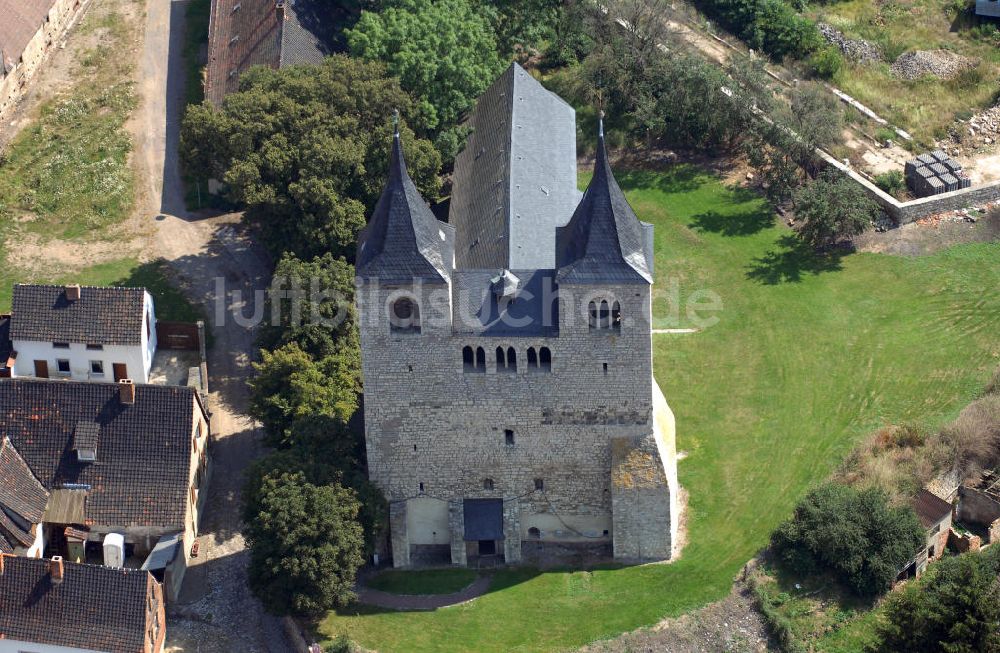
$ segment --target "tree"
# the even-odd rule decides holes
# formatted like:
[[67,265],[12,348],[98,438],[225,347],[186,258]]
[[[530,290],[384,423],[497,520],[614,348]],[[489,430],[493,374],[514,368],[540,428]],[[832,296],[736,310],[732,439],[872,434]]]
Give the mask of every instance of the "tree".
[[507,57],[520,48],[527,49],[535,49],[543,42],[553,38],[560,16],[562,3],[558,0],[487,0],[486,3],[493,8],[494,31],[497,37],[499,52],[502,57]]
[[886,601],[882,620],[877,622],[876,631],[879,642],[870,648],[877,653],[894,653],[901,650],[911,653],[1000,653],[1000,586],[998,582],[998,555],[991,549],[981,553],[975,552],[941,560],[932,565],[921,579],[909,583],[902,591],[894,592]]
[[862,596],[873,596],[888,590],[899,571],[924,544],[924,531],[915,513],[908,507],[896,508],[889,506],[885,493],[876,489],[855,490],[849,486],[827,483],[810,492],[797,506],[793,517],[781,525],[772,535],[771,545],[776,557],[795,571],[806,574],[827,569],[839,576],[853,591]]
[[296,344],[292,342],[272,352],[261,350],[262,362],[253,364],[257,374],[249,383],[251,390],[249,414],[263,423],[267,436],[267,442],[273,446],[281,446],[287,438],[287,431],[297,419],[312,415],[335,417],[346,423],[357,409],[360,390],[360,358],[358,350],[345,347],[319,360],[314,360]]
[[[391,0],[379,13],[364,12],[354,28],[345,31],[352,54],[365,59],[384,62],[390,73],[398,77],[402,86],[418,100],[422,124],[432,133],[439,135],[455,128],[461,117],[502,70],[503,64],[497,53],[497,40],[491,25],[492,8],[467,0]],[[444,152],[447,159],[457,152]]]
[[879,206],[867,196],[862,187],[836,169],[828,168],[821,173],[820,177],[795,192],[795,216],[803,222],[798,233],[804,241],[817,248],[830,247],[842,239],[857,235],[865,231],[878,216],[881,210]]
[[[183,120],[180,151],[187,172],[198,177],[224,180],[229,199],[247,207],[247,217],[259,227],[263,242],[276,255],[288,250],[305,259],[331,251],[336,256],[353,257],[357,233],[364,226],[366,212],[372,209],[383,186],[389,158],[393,111],[397,109],[405,116],[415,116],[418,108],[380,63],[355,60],[345,56],[333,56],[320,65],[293,66],[276,70],[261,67],[252,69],[240,78],[240,91],[229,95],[218,111],[207,104],[189,109]],[[404,123],[401,128],[410,174],[425,197],[435,198],[439,189],[440,158],[430,141],[418,139]]]
[[356,520],[360,507],[355,492],[336,484],[319,486],[309,483],[301,473],[282,473],[265,476],[256,495],[245,506],[243,532],[250,550],[248,573],[250,587],[268,610],[276,614],[316,615],[328,610],[346,605],[355,598],[353,587],[357,570],[364,562],[362,529]]
[[265,304],[265,322],[260,329],[257,340],[259,348],[273,350],[294,342],[313,359],[319,360],[347,348],[355,349],[359,348],[354,301],[354,268],[342,258],[336,259],[328,253],[306,262],[289,253],[285,253],[277,264]]

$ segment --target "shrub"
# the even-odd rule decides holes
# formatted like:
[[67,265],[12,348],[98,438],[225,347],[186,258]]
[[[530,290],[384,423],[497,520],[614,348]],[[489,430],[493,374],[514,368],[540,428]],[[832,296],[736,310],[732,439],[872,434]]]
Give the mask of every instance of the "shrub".
[[835,46],[829,46],[818,50],[811,55],[809,59],[809,66],[814,74],[824,79],[830,79],[843,68],[844,60],[842,54]]
[[880,174],[875,177],[875,183],[880,189],[893,196],[898,196],[905,188],[905,183],[903,173],[898,170],[892,170],[887,172]]
[[695,6],[746,41],[750,46],[763,51],[778,60],[788,56],[804,58],[820,46],[822,39],[814,23],[798,15],[793,7],[782,0],[695,0]]
[[799,235],[804,241],[817,248],[829,247],[843,239],[863,233],[878,216],[881,209],[864,191],[860,185],[833,168],[827,168],[818,178],[794,193],[796,216],[805,222],[799,230]]
[[872,488],[859,491],[847,486],[827,483],[810,492],[798,505],[792,518],[781,525],[772,535],[771,546],[778,559],[798,573],[808,574],[820,570],[830,570],[859,596],[874,596],[888,590],[899,571],[924,543],[924,530],[910,506],[892,508],[884,491]]

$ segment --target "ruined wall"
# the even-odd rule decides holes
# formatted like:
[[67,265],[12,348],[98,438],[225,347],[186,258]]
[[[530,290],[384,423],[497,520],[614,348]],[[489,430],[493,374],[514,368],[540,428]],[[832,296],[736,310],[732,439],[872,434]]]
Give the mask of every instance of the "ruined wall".
[[959,501],[956,516],[959,521],[968,522],[989,526],[992,522],[1000,517],[1000,503],[979,490],[963,486],[959,490]]
[[[574,301],[560,298],[560,331],[557,337],[491,337],[452,334],[449,293],[440,287],[405,288],[420,304],[421,332],[417,334],[390,333],[387,307],[404,289],[379,288],[377,292],[359,289],[367,448],[370,478],[395,502],[426,496],[446,501],[468,498],[505,498],[505,555],[520,558],[520,543],[532,528],[539,528],[541,540],[583,540],[610,538],[611,509],[611,440],[617,437],[643,437],[652,433],[652,388],[649,286],[639,285],[603,289],[603,296],[613,295],[622,305],[623,327],[618,330],[590,330],[585,312],[593,289],[566,289]],[[462,347],[484,347],[487,361],[485,373],[464,372]],[[551,371],[528,371],[527,347],[550,347]],[[460,504],[450,509],[453,559],[461,565],[461,508]],[[404,564],[398,548],[416,543],[397,531],[408,521],[399,515],[391,521],[395,564]],[[515,348],[519,365],[514,373],[497,370],[495,347]],[[506,443],[505,430],[513,430],[514,444]],[[484,489],[484,479],[492,479],[493,489]],[[544,489],[536,490],[535,479],[541,479]]]

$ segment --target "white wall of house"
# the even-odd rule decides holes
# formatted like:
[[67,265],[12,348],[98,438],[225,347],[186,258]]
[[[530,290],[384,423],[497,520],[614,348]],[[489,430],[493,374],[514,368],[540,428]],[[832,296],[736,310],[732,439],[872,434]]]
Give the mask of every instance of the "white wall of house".
[[[114,363],[126,364],[127,376],[137,383],[147,383],[157,344],[155,325],[156,321],[153,300],[146,292],[141,339],[141,344],[136,346],[104,345],[99,349],[89,349],[86,343],[70,342],[68,348],[58,348],[51,342],[16,340],[12,343],[17,356],[13,370],[14,377],[35,377],[35,361],[42,360],[47,362],[49,378],[66,378],[84,381],[114,381]],[[60,361],[68,361],[69,372],[60,372]],[[93,363],[100,363],[100,368],[94,369]]]
[[36,643],[7,639],[0,639],[0,653],[106,653],[103,652],[79,648]]

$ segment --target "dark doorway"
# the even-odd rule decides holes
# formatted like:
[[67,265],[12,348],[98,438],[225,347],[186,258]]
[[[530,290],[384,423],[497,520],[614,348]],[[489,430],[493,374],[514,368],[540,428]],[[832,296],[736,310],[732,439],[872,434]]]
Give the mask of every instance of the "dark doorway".
[[49,378],[48,365],[46,360],[34,360],[34,372],[35,377],[40,378]]
[[489,556],[496,555],[496,540],[478,540],[479,556]]
[[113,363],[113,370],[114,378],[115,382],[128,378],[127,369],[126,364],[122,363]]

